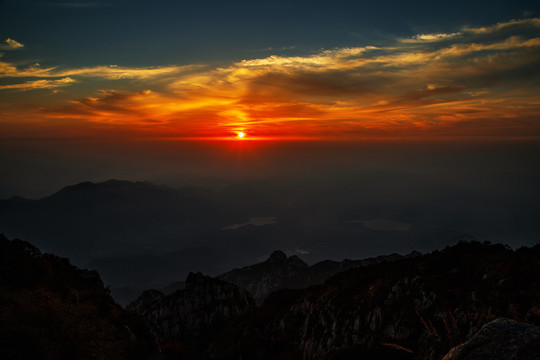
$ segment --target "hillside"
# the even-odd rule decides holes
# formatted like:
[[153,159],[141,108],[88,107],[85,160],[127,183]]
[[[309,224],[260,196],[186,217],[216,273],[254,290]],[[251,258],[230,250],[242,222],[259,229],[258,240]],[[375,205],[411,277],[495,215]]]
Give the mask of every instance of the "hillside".
[[2,235],[0,239],[0,358],[6,359],[152,359],[158,354],[158,346],[154,337],[142,321],[116,304],[109,294],[97,272],[79,269],[70,264],[68,260],[54,255],[41,253],[37,248],[26,242],[19,240],[10,241]]

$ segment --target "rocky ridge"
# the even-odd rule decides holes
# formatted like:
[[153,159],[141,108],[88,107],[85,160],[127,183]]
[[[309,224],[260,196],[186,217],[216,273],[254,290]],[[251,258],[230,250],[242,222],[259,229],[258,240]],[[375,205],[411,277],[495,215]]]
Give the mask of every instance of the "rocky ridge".
[[285,288],[294,289],[298,289],[305,288],[311,285],[319,284],[337,273],[349,270],[357,267],[373,265],[378,263],[395,261],[404,258],[413,257],[421,254],[415,251],[407,255],[393,254],[358,260],[352,260],[346,259],[342,261],[333,261],[329,260],[320,262],[313,265],[309,266],[297,256],[294,255],[289,257],[283,252],[278,250],[272,253],[270,257],[266,261],[256,264],[233,270],[218,276],[218,278],[236,284],[250,292],[260,305],[268,295],[274,291]]
[[256,304],[250,294],[246,291],[233,284],[198,273],[191,273],[187,276],[185,289],[178,290],[168,295],[154,290],[147,291],[127,308],[142,316],[161,342],[173,342],[187,346],[193,346],[193,343],[200,343],[205,341],[206,337],[224,327],[232,319],[254,309]]

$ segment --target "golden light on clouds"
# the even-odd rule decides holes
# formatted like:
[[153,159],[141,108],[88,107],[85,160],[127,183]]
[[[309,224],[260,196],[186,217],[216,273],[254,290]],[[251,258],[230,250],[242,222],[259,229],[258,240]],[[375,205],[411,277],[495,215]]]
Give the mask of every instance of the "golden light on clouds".
[[16,49],[23,48],[24,46],[23,44],[11,38],[7,38],[5,41],[5,44],[2,44],[0,48],[1,49],[5,50],[8,49],[13,50],[11,49]]
[[[452,33],[419,34],[407,39],[397,39],[391,45],[340,48],[320,51],[306,56],[269,56],[264,58],[243,60],[219,67],[196,65],[132,68],[117,66],[103,66],[75,69],[43,68],[38,64],[22,65],[0,62],[0,79],[11,79],[12,83],[0,85],[0,91],[25,91],[24,105],[29,102],[31,90],[77,87],[79,94],[90,80],[103,86],[100,91],[93,90],[80,98],[64,98],[70,94],[64,91],[56,104],[37,104],[32,109],[32,116],[44,118],[53,123],[56,118],[122,127],[141,136],[188,138],[231,138],[230,133],[241,139],[239,129],[249,129],[251,138],[289,139],[291,133],[300,138],[323,139],[354,139],[366,137],[447,136],[540,136],[540,19],[522,19],[480,28],[467,27]],[[28,77],[40,78],[36,80],[16,81]],[[30,111],[21,106],[20,111]]]
[[15,84],[9,85],[0,85],[0,90],[15,90],[24,91],[38,89],[48,89],[67,86],[77,81],[72,78],[67,77],[62,79],[54,80],[40,80],[28,81],[24,83]]

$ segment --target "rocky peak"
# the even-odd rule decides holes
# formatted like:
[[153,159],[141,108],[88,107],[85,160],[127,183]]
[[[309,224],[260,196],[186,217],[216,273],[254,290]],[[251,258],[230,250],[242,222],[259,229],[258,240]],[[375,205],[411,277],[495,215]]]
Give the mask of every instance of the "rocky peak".
[[283,251],[277,250],[272,253],[267,261],[267,262],[272,263],[283,263],[287,261],[287,256]]
[[201,272],[195,272],[197,273],[190,272],[187,277],[185,283],[186,288],[192,288],[198,285],[204,284],[204,283],[212,280],[212,278],[208,276],[203,275]]

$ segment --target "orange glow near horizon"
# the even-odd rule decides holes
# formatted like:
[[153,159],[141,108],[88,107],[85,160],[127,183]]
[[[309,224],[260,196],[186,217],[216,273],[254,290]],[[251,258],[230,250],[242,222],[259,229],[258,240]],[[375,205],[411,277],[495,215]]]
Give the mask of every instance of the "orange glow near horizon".
[[[339,48],[304,56],[277,56],[233,62],[223,68],[196,66],[153,68],[113,68],[105,67],[64,70],[36,66],[23,68],[0,61],[0,77],[21,78],[20,84],[0,85],[0,90],[6,97],[0,108],[3,138],[46,137],[113,137],[134,139],[223,140],[275,141],[282,140],[350,140],[399,138],[500,137],[540,137],[540,90],[534,73],[524,77],[521,69],[540,68],[540,18],[508,22],[481,28],[463,28],[460,33],[421,34],[407,39],[397,39],[392,46]],[[82,97],[75,99],[73,93],[63,90],[75,86]],[[94,80],[86,82],[100,87],[84,90],[85,82],[90,77]],[[112,87],[138,89],[133,92],[111,89]]]

